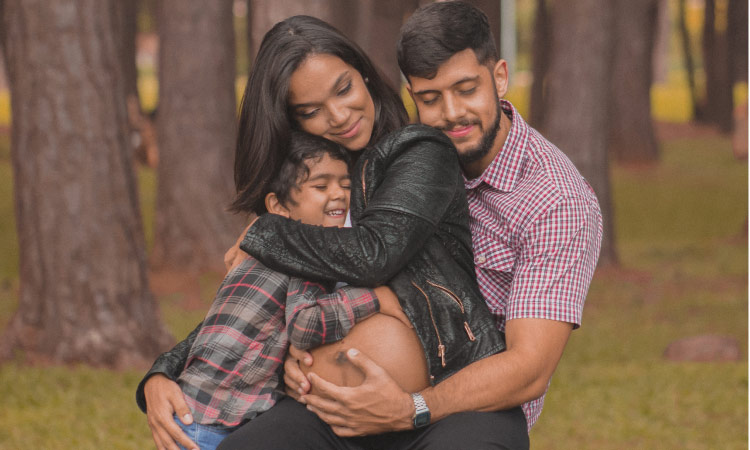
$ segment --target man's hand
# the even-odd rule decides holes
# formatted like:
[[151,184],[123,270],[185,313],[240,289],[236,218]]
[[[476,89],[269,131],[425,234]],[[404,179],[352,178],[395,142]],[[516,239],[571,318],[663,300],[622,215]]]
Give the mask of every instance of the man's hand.
[[378,298],[380,305],[380,313],[396,318],[407,326],[413,329],[413,326],[403,311],[399,302],[394,292],[388,286],[381,286],[374,289],[375,294]]
[[176,383],[160,373],[150,377],[144,386],[144,392],[146,400],[148,424],[151,430],[153,439],[158,450],[179,450],[176,442],[188,449],[198,449],[197,445],[187,437],[175,421],[174,417],[175,413],[185,425],[190,424],[193,420],[180,388]]
[[300,396],[310,392],[311,386],[307,378],[300,368],[300,364],[304,364],[308,367],[312,365],[313,361],[312,355],[308,352],[299,349],[290,344],[284,367],[284,380],[286,388],[286,394],[300,402]]
[[302,402],[307,404],[309,409],[330,425],[336,434],[343,437],[358,436],[412,428],[412,417],[414,413],[413,401],[410,394],[403,391],[385,370],[356,349],[349,349],[346,354],[350,362],[365,374],[365,379],[361,385],[356,387],[342,387],[328,382],[313,373],[309,374],[310,382],[320,391],[320,396],[310,394],[302,396]]
[[258,218],[258,215],[252,214],[250,223],[243,231],[238,239],[233,246],[228,249],[224,256],[224,264],[228,271],[230,271],[248,257],[249,255],[240,249],[240,245],[245,236],[250,228]]

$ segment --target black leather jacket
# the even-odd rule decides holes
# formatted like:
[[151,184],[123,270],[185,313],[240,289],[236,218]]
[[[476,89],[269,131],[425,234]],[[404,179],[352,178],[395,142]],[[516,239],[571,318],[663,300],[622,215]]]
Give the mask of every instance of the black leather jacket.
[[305,225],[276,215],[265,215],[255,223],[241,245],[242,249],[275,270],[304,278],[345,281],[353,285],[372,287],[387,284],[396,294],[422,343],[433,382],[438,382],[472,362],[504,349],[504,342],[478,288],[475,276],[467,199],[455,148],[443,133],[424,125],[411,125],[390,134],[379,143],[363,152],[353,170],[350,211],[353,227],[346,230]]
[[[420,125],[410,125],[388,135],[378,144],[363,151],[353,171],[350,210],[353,228],[329,228],[307,225],[272,214],[261,215],[243,241],[241,248],[274,270],[302,278],[332,281],[345,281],[353,285],[373,287],[386,284],[395,292],[422,343],[433,384],[441,381],[468,364],[505,349],[505,343],[478,288],[475,277],[467,200],[455,148],[443,134],[432,128]],[[144,380],[153,373],[162,373],[175,378],[183,368],[195,331],[187,339],[158,359]],[[142,400],[142,381],[138,391],[139,405]]]

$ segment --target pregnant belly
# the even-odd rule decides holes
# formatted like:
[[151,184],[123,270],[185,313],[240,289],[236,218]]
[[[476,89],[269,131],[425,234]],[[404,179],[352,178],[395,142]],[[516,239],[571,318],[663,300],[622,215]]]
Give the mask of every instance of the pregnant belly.
[[330,382],[342,386],[358,386],[364,379],[364,374],[347,360],[345,353],[349,348],[356,348],[378,364],[407,392],[418,392],[429,385],[427,366],[422,347],[414,330],[393,317],[377,313],[354,326],[346,337],[340,341],[319,347],[312,350],[314,364],[309,368],[302,366],[304,373],[313,372]]

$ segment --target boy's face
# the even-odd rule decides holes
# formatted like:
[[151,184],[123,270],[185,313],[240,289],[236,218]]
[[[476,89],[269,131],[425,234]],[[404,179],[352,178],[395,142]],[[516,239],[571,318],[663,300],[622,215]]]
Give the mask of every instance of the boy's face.
[[290,195],[291,201],[284,206],[288,211],[291,219],[300,221],[307,224],[316,225],[341,227],[344,225],[349,205],[350,195],[350,178],[347,165],[342,161],[331,158],[327,153],[319,160],[306,160],[310,176],[298,183],[298,187],[291,190]]

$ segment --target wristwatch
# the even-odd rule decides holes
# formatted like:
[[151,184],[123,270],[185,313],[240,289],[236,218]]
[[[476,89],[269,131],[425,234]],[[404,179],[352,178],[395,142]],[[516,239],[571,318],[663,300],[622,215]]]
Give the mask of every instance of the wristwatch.
[[415,414],[413,417],[413,424],[415,428],[423,427],[429,425],[431,417],[429,409],[424,399],[421,394],[417,393],[411,393],[415,408]]

